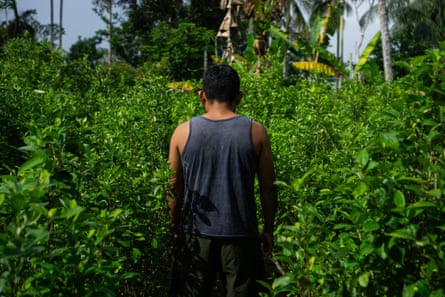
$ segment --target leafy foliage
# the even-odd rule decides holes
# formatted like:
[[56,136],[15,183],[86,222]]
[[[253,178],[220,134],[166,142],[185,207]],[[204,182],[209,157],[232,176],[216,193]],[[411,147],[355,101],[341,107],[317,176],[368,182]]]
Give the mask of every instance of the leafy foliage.
[[[202,112],[197,96],[191,88],[169,89],[171,80],[148,64],[137,68],[124,63],[94,66],[86,60],[66,60],[61,53],[49,51],[49,45],[17,39],[7,44],[1,58],[1,142],[0,161],[2,173],[0,187],[0,294],[10,296],[167,296],[172,248],[164,197],[169,190],[170,174],[166,160],[170,135],[177,124]],[[263,123],[270,134],[277,172],[280,204],[276,229],[277,246],[269,263],[270,278],[267,285],[271,296],[442,296],[445,289],[444,223],[444,100],[443,93],[445,50],[439,47],[402,65],[408,75],[390,84],[374,82],[370,86],[347,80],[338,90],[328,82],[303,80],[290,85],[282,80],[281,60],[270,59],[270,63],[261,76],[254,75],[241,63],[233,64],[241,75],[244,97],[238,112]],[[198,86],[200,81],[192,80],[183,85]]]
[[[172,77],[176,80],[187,79],[197,79],[202,76],[204,67],[205,53],[212,53],[214,32],[203,27],[197,27],[194,23],[186,22],[182,22],[176,28],[170,26],[166,23],[162,23],[152,30],[150,36],[150,42],[146,45],[141,46],[142,55],[144,56],[147,63],[160,64],[163,75]],[[162,67],[162,63],[166,64]]]
[[81,59],[86,58],[91,65],[96,65],[103,57],[104,59],[105,54],[104,50],[100,50],[97,46],[102,41],[96,37],[86,38],[83,39],[79,38],[76,43],[75,43],[70,47],[70,51],[68,57],[72,60],[77,60]]

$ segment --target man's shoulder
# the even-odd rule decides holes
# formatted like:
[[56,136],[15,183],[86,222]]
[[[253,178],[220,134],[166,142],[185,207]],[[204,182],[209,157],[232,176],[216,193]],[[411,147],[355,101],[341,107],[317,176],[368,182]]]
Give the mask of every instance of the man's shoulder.
[[252,141],[254,146],[257,153],[261,151],[261,147],[268,144],[269,142],[269,137],[267,133],[266,128],[260,123],[256,121],[252,120],[251,133]]
[[181,135],[187,132],[188,132],[189,127],[190,123],[190,120],[187,121],[182,123],[177,126],[174,132],[174,134],[179,135]]
[[176,147],[177,150],[181,153],[182,153],[184,147],[188,137],[189,133],[189,120],[178,125],[175,130],[172,136],[171,141],[171,147]]
[[266,133],[266,129],[265,129],[264,125],[254,120],[252,120],[252,134],[262,134]]

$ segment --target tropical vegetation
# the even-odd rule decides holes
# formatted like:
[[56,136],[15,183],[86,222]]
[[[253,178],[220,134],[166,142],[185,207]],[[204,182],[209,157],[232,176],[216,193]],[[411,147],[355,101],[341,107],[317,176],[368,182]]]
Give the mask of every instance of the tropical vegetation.
[[[111,25],[91,39],[81,39],[68,51],[63,50],[51,36],[63,31],[62,21],[51,30],[35,21],[33,11],[20,13],[16,1],[2,0],[0,8],[13,13],[0,24],[0,296],[168,296],[173,248],[165,201],[170,189],[171,174],[167,161],[169,138],[176,125],[203,111],[196,94],[202,72],[211,63],[229,63],[240,72],[244,97],[238,112],[263,123],[270,135],[276,168],[279,203],[275,233],[276,245],[272,256],[266,259],[268,278],[263,284],[272,296],[443,296],[445,292],[445,228],[444,219],[445,163],[444,117],[445,46],[440,26],[443,16],[435,10],[440,1],[379,1],[360,17],[364,29],[375,12],[385,10],[390,24],[388,38],[390,48],[383,52],[380,32],[363,50],[355,66],[342,59],[341,45],[335,54],[327,50],[332,40],[339,38],[343,16],[360,6],[358,1],[97,1],[97,13]],[[389,52],[394,76],[388,79],[383,55]],[[124,10],[126,18],[118,23],[117,7]],[[96,47],[105,38],[110,46],[104,50]],[[421,34],[430,25],[429,35]]]

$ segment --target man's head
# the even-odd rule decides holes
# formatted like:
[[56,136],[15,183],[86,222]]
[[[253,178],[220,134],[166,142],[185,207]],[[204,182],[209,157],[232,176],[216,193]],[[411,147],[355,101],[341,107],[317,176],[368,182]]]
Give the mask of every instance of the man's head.
[[227,65],[220,65],[218,64],[207,69],[204,75],[203,82],[203,90],[207,98],[210,102],[214,100],[221,102],[226,102],[232,104],[238,97],[240,93],[240,79],[237,72],[231,67]]

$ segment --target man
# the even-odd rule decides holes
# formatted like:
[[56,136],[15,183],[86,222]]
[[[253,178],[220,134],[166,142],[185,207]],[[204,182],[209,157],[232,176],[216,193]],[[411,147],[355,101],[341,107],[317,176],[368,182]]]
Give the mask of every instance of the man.
[[[169,156],[170,167],[175,174],[173,181],[173,193],[176,199],[168,198],[169,210],[176,246],[171,295],[184,297],[195,296],[210,297],[216,273],[220,273],[226,296],[257,296],[261,287],[256,280],[265,280],[263,257],[271,254],[273,246],[273,229],[277,200],[274,184],[274,166],[269,138],[264,127],[259,123],[240,115],[236,114],[236,108],[241,101],[240,80],[237,73],[232,67],[225,65],[217,65],[210,68],[205,72],[202,89],[199,93],[200,100],[204,106],[205,114],[193,118],[177,127],[171,138]],[[259,235],[254,194],[254,182],[256,175],[260,189],[260,197],[264,222],[264,230]]]

